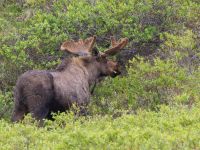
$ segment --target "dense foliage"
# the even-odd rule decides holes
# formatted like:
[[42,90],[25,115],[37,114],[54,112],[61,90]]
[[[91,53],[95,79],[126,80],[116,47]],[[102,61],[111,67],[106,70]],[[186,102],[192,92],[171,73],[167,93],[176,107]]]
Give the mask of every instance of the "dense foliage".
[[0,122],[0,132],[1,136],[0,141],[1,150],[16,149],[89,149],[87,148],[96,149],[167,149],[199,149],[200,145],[200,122],[199,109],[195,108],[191,110],[187,108],[177,107],[176,108],[162,107],[159,113],[143,111],[138,111],[136,115],[124,115],[121,117],[114,119],[110,116],[96,116],[85,118],[81,118],[75,119],[72,113],[66,115],[62,114],[56,117],[56,121],[52,122],[46,122],[46,126],[42,128],[38,128],[35,124],[31,122],[30,118],[26,118],[23,124],[10,124],[2,120]]
[[[200,115],[200,34],[200,2],[196,0],[123,0],[118,1],[112,0],[34,0],[2,0],[0,3],[0,120],[0,145],[1,149],[68,149],[89,149],[87,147],[101,149],[200,149]],[[76,116],[72,112],[65,114],[55,115],[55,122],[47,121],[45,126],[39,129],[34,121],[29,116],[22,123],[14,124],[9,122],[13,104],[13,90],[18,76],[25,71],[33,69],[52,69],[58,64],[65,55],[58,50],[60,43],[67,39],[74,39],[85,38],[94,34],[97,35],[97,49],[102,50],[108,48],[110,43],[109,38],[112,34],[118,38],[123,37],[129,37],[129,43],[126,49],[119,54],[115,59],[119,60],[124,68],[124,75],[114,79],[108,78],[99,84],[95,90],[89,106],[88,105],[89,116],[84,117]]]

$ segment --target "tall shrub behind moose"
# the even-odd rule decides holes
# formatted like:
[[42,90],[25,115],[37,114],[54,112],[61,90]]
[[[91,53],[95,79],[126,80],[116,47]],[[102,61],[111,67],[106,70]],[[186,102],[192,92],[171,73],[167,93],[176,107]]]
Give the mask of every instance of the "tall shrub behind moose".
[[120,74],[118,63],[107,59],[108,55],[112,56],[119,52],[128,42],[128,38],[123,38],[117,41],[112,37],[111,42],[112,47],[103,53],[99,53],[98,51],[93,48],[96,40],[96,35],[85,40],[80,39],[80,40],[76,42],[72,40],[64,42],[61,46],[61,50],[70,52],[79,56],[80,57],[65,58],[55,71],[41,70],[34,70],[26,72],[20,76],[17,82],[15,89],[14,99],[15,103],[12,117],[12,121],[17,121],[22,120],[25,114],[30,113],[38,120],[51,117],[51,112],[63,111],[68,110],[73,103],[76,103],[81,108],[89,103],[90,93],[89,89],[92,84],[97,80],[103,76],[109,76],[114,77]]

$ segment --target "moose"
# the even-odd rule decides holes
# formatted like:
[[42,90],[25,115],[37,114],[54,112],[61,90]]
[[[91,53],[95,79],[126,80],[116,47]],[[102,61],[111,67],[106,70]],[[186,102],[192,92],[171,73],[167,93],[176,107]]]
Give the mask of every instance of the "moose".
[[80,39],[78,41],[70,40],[66,41],[62,43],[60,49],[76,55],[76,57],[67,58],[63,59],[60,65],[54,70],[34,70],[28,71],[21,75],[18,79],[15,87],[14,94],[14,107],[12,116],[11,121],[16,122],[22,120],[27,113],[31,113],[31,114],[36,120],[49,119],[52,117],[51,114],[53,112],[62,112],[70,109],[71,106],[75,103],[78,107],[83,108],[89,103],[91,93],[90,92],[90,87],[99,79],[103,77],[109,76],[114,77],[120,74],[119,63],[108,59],[108,56],[112,56],[116,54],[126,46],[128,42],[128,38],[121,38],[120,40],[116,41],[114,37],[111,37],[111,48],[110,48],[104,52],[100,52],[94,47],[96,40],[96,36],[92,36],[84,40]]

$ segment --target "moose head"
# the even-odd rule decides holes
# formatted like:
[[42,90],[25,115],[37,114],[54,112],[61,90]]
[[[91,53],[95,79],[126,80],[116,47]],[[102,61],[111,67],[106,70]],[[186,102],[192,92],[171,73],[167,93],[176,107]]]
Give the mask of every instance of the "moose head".
[[80,39],[78,41],[70,40],[66,41],[62,44],[60,49],[63,51],[66,51],[80,57],[85,63],[85,65],[89,65],[98,68],[100,77],[101,76],[109,76],[114,77],[120,74],[120,68],[119,64],[115,61],[109,60],[108,57],[113,56],[120,52],[127,44],[128,42],[128,38],[122,38],[117,41],[116,40],[113,36],[109,39],[111,39],[111,47],[103,52],[99,52],[96,47],[94,47],[96,39],[96,36],[92,36],[94,37],[90,37],[84,40]]

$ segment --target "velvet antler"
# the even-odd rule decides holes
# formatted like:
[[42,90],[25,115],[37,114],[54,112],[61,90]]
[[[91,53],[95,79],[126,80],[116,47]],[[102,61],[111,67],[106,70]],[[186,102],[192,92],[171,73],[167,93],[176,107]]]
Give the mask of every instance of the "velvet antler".
[[60,49],[63,51],[67,51],[80,56],[90,55],[96,40],[96,36],[92,36],[94,37],[90,37],[84,40],[80,39],[76,42],[73,40],[66,41],[62,44]]
[[127,45],[128,41],[128,38],[121,38],[120,40],[116,41],[116,40],[112,35],[111,40],[111,48],[105,51],[104,54],[105,55],[115,55],[116,54]]

